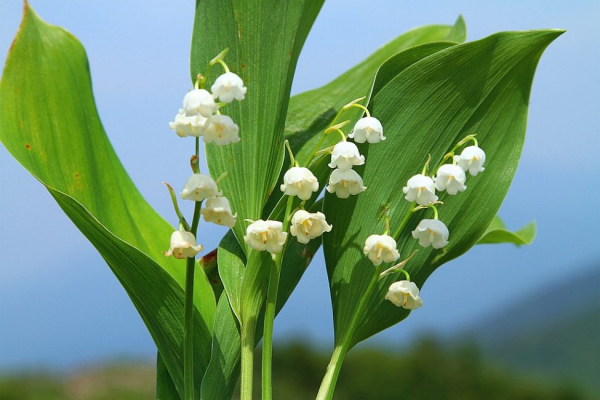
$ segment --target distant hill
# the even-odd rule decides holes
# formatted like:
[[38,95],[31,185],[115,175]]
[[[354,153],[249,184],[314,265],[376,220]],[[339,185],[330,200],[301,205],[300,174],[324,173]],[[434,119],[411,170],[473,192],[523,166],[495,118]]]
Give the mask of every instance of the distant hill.
[[482,346],[486,355],[507,367],[547,377],[555,380],[572,382],[600,393],[600,265],[586,273],[557,283],[543,291],[508,305],[502,313],[494,315],[470,331],[466,336],[473,339]]

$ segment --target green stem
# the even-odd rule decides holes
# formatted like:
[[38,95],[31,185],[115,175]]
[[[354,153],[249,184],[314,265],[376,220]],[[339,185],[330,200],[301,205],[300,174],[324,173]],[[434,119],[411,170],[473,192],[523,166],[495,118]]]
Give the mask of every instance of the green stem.
[[403,219],[394,234],[393,238],[397,241],[404,228],[405,228],[413,213],[416,202],[413,202],[409,208]]
[[194,276],[196,262],[195,258],[188,258],[187,263],[186,274],[185,293],[184,316],[185,320],[184,329],[184,384],[185,400],[194,400],[193,347],[193,311],[194,307],[193,300]]
[[241,337],[241,400],[252,400],[253,382],[253,364],[255,341],[256,322],[248,322],[242,326]]
[[[264,322],[263,344],[262,351],[262,400],[272,400],[272,353],[273,337],[274,321],[276,310],[278,291],[281,272],[283,255],[285,254],[286,244],[274,259],[270,274]],[[294,196],[288,196],[285,215],[284,217],[282,231],[288,233],[291,218]]]
[[310,164],[314,158],[316,153],[321,147],[327,135],[324,131],[331,127],[344,111],[343,107],[337,113],[329,125],[323,132],[319,141],[315,147],[313,149],[310,155],[305,164],[306,167],[308,168]]
[[379,276],[383,269],[382,266],[378,266],[372,278],[366,291],[361,298],[348,330],[340,346],[336,345],[322,382],[316,400],[329,400],[333,398],[336,383],[345,357],[350,347],[354,333],[362,317],[371,295],[379,279]]

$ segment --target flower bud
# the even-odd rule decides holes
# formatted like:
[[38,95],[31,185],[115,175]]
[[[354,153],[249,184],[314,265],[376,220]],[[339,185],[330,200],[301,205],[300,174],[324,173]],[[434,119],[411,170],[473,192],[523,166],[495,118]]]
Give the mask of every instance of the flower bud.
[[464,184],[466,181],[465,171],[459,166],[450,164],[444,164],[438,169],[435,179],[434,177],[435,186],[438,191],[442,191],[446,190],[449,195],[456,195],[459,191],[461,192],[465,191],[467,187]]
[[351,195],[356,195],[367,189],[367,187],[363,186],[363,181],[361,176],[352,169],[344,171],[339,169],[335,169],[330,176],[329,183],[326,189],[331,193],[335,193],[340,198],[347,198]]
[[419,289],[413,282],[402,280],[403,281],[394,282],[389,288],[388,292],[385,297],[385,299],[391,301],[394,305],[410,310],[414,310],[421,307],[423,304],[422,300],[419,295]]
[[199,114],[204,117],[207,118],[213,115],[218,109],[213,97],[206,89],[194,89],[186,94],[183,100],[183,109],[186,116],[193,116]]
[[169,256],[174,255],[172,256],[179,259],[183,259],[195,257],[197,253],[203,250],[203,245],[196,245],[196,240],[193,234],[189,232],[183,231],[176,231],[171,235],[170,244],[170,249],[162,254]]
[[181,197],[186,200],[201,201],[221,194],[219,191],[216,183],[210,176],[201,174],[192,174],[188,179],[181,193]]
[[209,198],[206,202],[204,207],[202,208],[201,213],[203,215],[206,222],[210,222],[231,228],[235,225],[237,214],[233,216],[229,201],[224,197],[216,197],[214,198]]
[[363,165],[365,161],[364,157],[359,152],[357,146],[353,143],[345,141],[341,141],[334,146],[331,158],[331,162],[327,165],[331,168],[338,168],[343,171],[349,170],[354,166]]
[[429,177],[421,174],[417,174],[409,179],[406,187],[402,188],[405,195],[405,199],[411,202],[416,201],[420,205],[426,206],[438,200],[438,196],[435,195],[435,185],[433,180]]
[[211,90],[215,99],[219,99],[223,102],[230,103],[235,99],[240,101],[244,99],[247,89],[243,84],[242,79],[237,74],[230,72],[226,72],[217,78],[211,88]]
[[332,228],[332,225],[327,224],[326,219],[324,214],[320,212],[310,213],[304,210],[299,210],[294,213],[291,222],[290,233],[297,238],[298,242],[305,244],[309,243],[310,240],[320,236],[325,232],[330,232]]
[[203,139],[205,143],[209,143],[214,142],[216,145],[221,146],[231,143],[236,143],[240,141],[239,134],[239,128],[228,115],[215,115],[207,119],[206,127]]
[[390,236],[386,234],[382,235],[372,235],[367,238],[365,244],[363,251],[373,263],[375,266],[379,266],[383,262],[388,263],[393,262],[399,259],[400,255],[398,251],[396,241]]
[[319,188],[318,180],[308,168],[300,167],[292,167],[285,173],[283,181],[285,182],[279,188],[287,195],[292,196],[297,196],[303,200],[308,200],[312,196],[313,192],[317,192]]
[[468,171],[472,176],[476,176],[480,172],[484,171],[483,165],[485,161],[486,157],[485,153],[482,149],[477,146],[470,146],[465,148],[459,156],[456,156],[457,165],[462,168],[465,172]]
[[244,237],[244,241],[253,249],[259,251],[267,251],[273,254],[281,252],[287,238],[287,233],[282,231],[283,227],[281,221],[263,220],[259,220],[250,224],[247,228],[246,236]]
[[431,245],[433,248],[438,249],[442,248],[448,244],[449,231],[445,224],[441,221],[436,219],[423,219],[412,233],[413,238],[418,239],[419,243],[422,247],[427,247]]
[[353,139],[356,143],[362,143],[367,142],[372,144],[377,143],[386,139],[383,135],[383,128],[380,122],[377,118],[371,117],[364,117],[357,121],[355,125],[353,130],[348,137]]

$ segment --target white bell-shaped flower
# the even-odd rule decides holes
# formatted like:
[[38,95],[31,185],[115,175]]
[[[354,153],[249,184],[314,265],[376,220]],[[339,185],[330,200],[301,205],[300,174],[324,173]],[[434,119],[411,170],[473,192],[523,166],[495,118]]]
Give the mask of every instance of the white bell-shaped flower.
[[425,206],[438,200],[438,197],[435,193],[435,184],[432,178],[421,174],[417,174],[409,179],[406,187],[402,188],[405,195],[405,199],[411,202],[416,201],[419,205],[423,205]]
[[196,240],[193,234],[189,232],[183,231],[176,231],[171,235],[170,244],[170,249],[162,254],[169,256],[173,255],[175,258],[182,259],[190,258],[195,257],[197,253],[203,250],[203,245],[196,245]]
[[236,220],[237,214],[233,215],[228,199],[224,197],[217,197],[213,198],[209,198],[206,202],[205,205],[201,210],[201,214],[203,215],[206,222],[210,222],[231,228],[236,224]]
[[287,233],[282,231],[283,227],[281,221],[263,220],[259,220],[252,223],[248,226],[244,240],[252,249],[260,251],[267,251],[273,254],[281,252],[287,238]]
[[443,164],[438,170],[434,179],[436,188],[438,191],[442,191],[446,190],[449,195],[456,195],[459,191],[461,192],[465,191],[467,187],[465,186],[466,178],[465,172],[460,166],[449,164]]
[[445,224],[441,221],[436,219],[423,219],[418,225],[414,231],[412,231],[412,235],[414,238],[419,240],[419,244],[423,247],[427,247],[431,245],[433,248],[438,249],[442,248],[448,244],[449,231]]
[[388,263],[393,262],[399,259],[400,255],[398,251],[396,241],[390,236],[386,234],[382,235],[372,235],[367,238],[365,244],[363,251],[373,263],[376,267],[383,262]]
[[320,236],[325,232],[330,232],[333,227],[326,222],[326,217],[322,212],[310,213],[304,210],[299,210],[294,213],[291,222],[290,233],[297,238],[298,242],[305,244],[309,243],[310,240]]
[[169,122],[169,126],[171,130],[174,130],[179,137],[184,137],[191,136],[198,137],[203,135],[205,127],[206,119],[200,115],[190,116],[186,116],[182,109],[175,117],[173,122]]
[[338,168],[343,171],[351,169],[353,166],[364,165],[365,160],[364,156],[360,154],[357,146],[353,143],[345,141],[341,141],[334,146],[331,157],[331,162],[328,164],[330,168]]
[[480,172],[484,171],[483,165],[485,161],[486,157],[485,153],[482,149],[477,146],[469,146],[464,149],[460,155],[455,157],[459,167],[461,167],[465,172],[468,171],[472,176],[476,176]]
[[350,133],[348,137],[353,139],[355,142],[360,143],[368,142],[369,143],[377,143],[386,139],[383,135],[383,128],[381,122],[377,118],[371,117],[364,117],[357,121],[352,132]]
[[221,102],[231,103],[234,99],[240,101],[244,99],[247,89],[244,85],[242,79],[237,74],[230,72],[226,72],[217,78],[211,88],[211,90],[215,99],[219,98]]
[[413,282],[402,280],[403,281],[394,282],[389,288],[388,292],[385,297],[385,299],[391,301],[394,305],[410,310],[414,310],[422,306],[423,302],[419,295],[419,289]]
[[181,194],[182,199],[196,201],[202,201],[208,198],[217,196],[221,194],[214,180],[210,176],[201,174],[192,174],[186,182]]
[[313,193],[318,191],[319,187],[318,180],[308,168],[302,167],[291,167],[285,174],[283,180],[284,183],[279,187],[286,195],[293,196],[297,196],[303,200],[309,200]]
[[212,116],[218,109],[213,97],[206,89],[194,89],[186,94],[183,100],[183,109],[186,116],[193,116],[199,114],[206,118]]
[[363,186],[363,181],[361,176],[352,169],[344,171],[339,169],[335,169],[330,176],[328,185],[326,188],[329,193],[335,193],[340,198],[347,198],[351,195],[356,195],[367,189],[367,187]]
[[240,141],[239,132],[239,128],[228,115],[214,115],[207,120],[203,139],[205,143],[210,143],[214,142],[216,145],[221,146],[231,143],[236,143]]

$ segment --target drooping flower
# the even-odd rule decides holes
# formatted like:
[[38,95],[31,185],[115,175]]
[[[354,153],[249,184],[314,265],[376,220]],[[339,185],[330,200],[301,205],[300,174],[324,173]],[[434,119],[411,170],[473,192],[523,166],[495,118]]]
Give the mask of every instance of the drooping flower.
[[336,194],[338,198],[347,198],[351,195],[356,195],[367,189],[367,187],[363,186],[363,181],[361,176],[352,169],[344,171],[336,168],[332,173],[329,179],[329,183],[326,188],[328,192]]
[[176,258],[180,259],[184,259],[188,258],[195,257],[197,253],[203,250],[203,246],[199,244],[196,246],[196,240],[193,234],[189,232],[183,231],[176,231],[172,233],[170,241],[170,249],[162,254],[169,256],[173,255]]
[[231,143],[235,143],[240,141],[239,134],[239,128],[228,115],[214,115],[207,120],[203,139],[205,143],[210,143],[214,142],[216,145],[221,146]]
[[218,109],[213,97],[206,89],[195,89],[188,92],[183,99],[183,109],[186,116],[193,116],[199,114],[206,118],[211,117]]
[[319,187],[318,180],[308,168],[302,167],[292,167],[285,173],[283,181],[285,182],[279,187],[286,195],[297,196],[303,200],[309,200],[313,193],[318,191]]
[[320,236],[325,232],[330,232],[333,227],[326,222],[326,217],[322,212],[310,213],[304,210],[299,210],[294,213],[291,222],[290,233],[297,238],[298,242],[305,244],[310,242],[310,240]]
[[236,223],[237,214],[233,216],[230,204],[227,198],[223,197],[216,197],[214,198],[210,198],[206,201],[205,206],[201,209],[201,213],[204,217],[205,221],[232,228]]
[[423,205],[425,206],[438,200],[438,197],[435,193],[435,185],[432,178],[421,174],[417,174],[409,179],[406,187],[402,188],[405,195],[405,199],[411,202],[416,201],[419,205]]
[[472,176],[476,176],[480,172],[484,171],[483,165],[485,161],[486,157],[485,153],[482,149],[477,146],[467,146],[462,152],[459,156],[456,156],[457,163],[465,172],[468,171]]
[[419,295],[419,290],[415,283],[405,280],[392,283],[384,299],[391,301],[396,306],[411,310],[419,309],[423,304],[423,302]]
[[427,247],[431,245],[433,248],[438,249],[442,248],[448,244],[449,231],[445,224],[441,221],[436,219],[423,219],[418,225],[414,231],[412,231],[412,235],[414,238],[419,240],[419,244],[423,247]]
[[434,177],[435,186],[438,191],[442,191],[446,190],[448,194],[455,195],[459,192],[465,191],[467,187],[465,186],[466,178],[465,172],[460,166],[449,164],[444,164],[438,169],[435,179]]
[[341,141],[335,145],[332,152],[331,161],[328,165],[331,168],[338,168],[343,171],[351,169],[354,166],[363,165],[365,161],[364,156],[361,155],[356,145],[353,143],[345,141]]
[[221,194],[218,189],[217,185],[213,179],[209,175],[197,174],[195,173],[190,176],[186,182],[184,187],[181,193],[181,197],[186,200],[198,201],[202,201],[208,198],[214,197]]
[[244,99],[247,89],[244,85],[242,79],[237,74],[230,72],[226,72],[217,78],[211,88],[211,90],[215,99],[219,98],[221,102],[231,103],[234,99],[240,101]]
[[192,136],[197,137],[202,135],[204,131],[206,120],[207,119],[200,115],[190,116],[186,116],[183,110],[180,110],[175,117],[173,122],[169,122],[170,129],[175,131],[178,136],[183,137]]
[[282,231],[283,227],[281,221],[263,220],[259,220],[250,224],[247,228],[246,237],[245,235],[244,240],[252,249],[260,251],[267,251],[273,254],[281,252],[287,238],[287,233]]
[[360,143],[368,142],[369,143],[377,143],[386,139],[383,135],[383,128],[381,122],[377,118],[371,117],[364,117],[357,121],[352,132],[350,133],[348,137],[354,139],[355,142]]
[[382,235],[372,235],[367,238],[365,244],[363,251],[373,263],[376,267],[383,262],[388,263],[393,262],[399,259],[400,255],[397,249],[396,241],[390,236],[386,234]]

